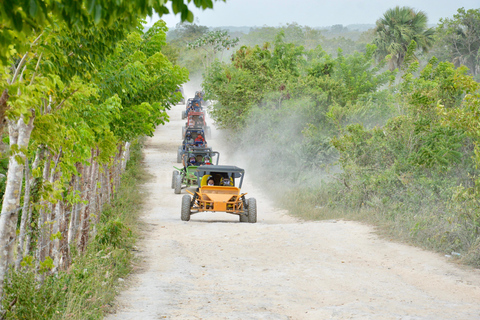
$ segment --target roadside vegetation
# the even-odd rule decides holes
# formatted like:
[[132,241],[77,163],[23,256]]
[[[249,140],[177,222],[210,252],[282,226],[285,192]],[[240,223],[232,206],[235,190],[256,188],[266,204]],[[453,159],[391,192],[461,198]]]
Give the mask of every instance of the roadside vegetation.
[[249,163],[255,179],[263,182],[293,214],[312,219],[340,218],[357,219],[379,225],[391,237],[444,253],[458,252],[463,262],[480,267],[479,144],[480,97],[479,84],[480,10],[460,10],[451,18],[444,18],[437,27],[430,28],[425,14],[406,7],[397,7],[386,12],[373,29],[358,37],[346,51],[339,48],[333,53],[321,32],[294,24],[276,28],[265,28],[274,39],[264,43],[249,42],[258,34],[256,29],[240,38],[239,47],[228,60],[214,62],[204,72],[203,86],[208,98],[215,102],[210,111],[218,127],[225,130],[237,150],[237,157]]
[[132,147],[131,158],[123,175],[121,184],[111,204],[105,206],[96,227],[96,233],[83,252],[72,252],[72,263],[67,270],[60,270],[51,276],[47,276],[41,284],[36,281],[39,273],[50,273],[48,268],[37,270],[32,260],[25,260],[22,264],[22,268],[16,272],[12,268],[4,290],[4,297],[2,301],[3,313],[3,318],[8,319],[103,319],[104,313],[110,310],[117,291],[122,285],[122,281],[132,270],[136,240],[138,235],[138,216],[141,212],[144,195],[140,184],[146,180],[147,176],[141,164],[142,157],[141,142],[137,142]]
[[[137,193],[139,142],[143,137],[152,135],[156,127],[168,121],[167,110],[182,98],[175,90],[188,80],[188,70],[171,62],[162,50],[168,51],[165,23],[161,20],[145,31],[143,27],[144,18],[155,10],[160,16],[169,12],[171,1],[148,3],[141,1],[116,2],[68,1],[13,1],[0,7],[0,51],[0,136],[0,184],[2,199],[0,221],[0,319],[85,319],[100,318],[114,295],[118,278],[129,272],[137,208],[142,197]],[[180,14],[182,20],[193,21],[193,15],[185,2],[174,1],[173,12]],[[212,8],[213,0],[198,0],[194,5],[202,9]]]

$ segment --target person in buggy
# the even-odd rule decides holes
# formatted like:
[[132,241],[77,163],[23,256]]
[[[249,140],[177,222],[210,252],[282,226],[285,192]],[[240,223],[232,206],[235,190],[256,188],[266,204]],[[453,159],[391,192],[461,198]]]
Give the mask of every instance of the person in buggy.
[[194,111],[194,107],[193,102],[191,105],[190,103],[186,111],[186,117],[188,117],[189,112],[194,112],[195,110]]
[[213,177],[209,177],[207,181],[207,185],[210,186],[214,186],[214,179]]
[[195,101],[193,104],[193,111],[198,112],[202,111],[202,109],[200,103],[201,102]]
[[197,166],[202,164],[197,162],[195,157],[193,156],[192,155],[189,159],[187,166]]
[[196,118],[195,121],[195,127],[203,127],[204,123],[203,117],[202,116],[198,116],[197,120]]
[[194,145],[195,143],[195,141],[192,136],[190,132],[187,132],[185,139],[185,144],[188,145]]
[[195,146],[201,146],[205,145],[205,140],[202,134],[199,132],[194,142]]
[[195,99],[200,101],[201,104],[203,104],[204,100],[203,102],[204,92],[202,91],[196,91],[195,94]]
[[221,182],[220,180],[220,185],[225,186],[233,186],[233,179],[231,178],[226,177],[222,177]]

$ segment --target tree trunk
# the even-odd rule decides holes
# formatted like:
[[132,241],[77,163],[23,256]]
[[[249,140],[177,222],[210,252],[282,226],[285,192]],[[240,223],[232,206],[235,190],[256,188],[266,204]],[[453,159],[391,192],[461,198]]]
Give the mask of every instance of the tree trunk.
[[121,170],[122,173],[125,172],[127,163],[130,157],[130,147],[131,143],[130,142],[126,142],[125,145],[122,157],[122,161]]
[[[56,216],[56,211],[57,203],[50,200],[48,203],[47,217],[48,219],[47,224],[48,228],[47,229],[47,235],[46,252],[49,257],[53,259],[55,258],[54,249],[54,244],[51,240],[51,235],[52,235],[58,232],[58,226]],[[60,173],[57,173],[57,169],[62,153],[61,149],[54,157],[54,166],[50,169],[50,173],[48,181],[51,186],[55,186],[55,182],[59,179]],[[59,190],[55,187],[55,192]]]
[[9,165],[7,174],[7,178],[0,219],[0,297],[3,292],[3,286],[6,274],[9,266],[13,261],[13,254],[14,242],[16,235],[16,229],[17,217],[20,204],[20,191],[22,186],[25,156],[22,150],[28,148],[31,133],[33,129],[34,113],[26,124],[22,115],[18,121],[8,120],[8,126],[11,150],[13,150],[14,146],[18,146],[19,151],[15,154],[10,155],[9,160]]
[[82,211],[82,221],[81,223],[79,244],[78,247],[80,252],[84,252],[88,243],[89,238],[90,224],[90,215],[95,209],[95,200],[94,200],[96,189],[96,185],[95,176],[97,163],[95,160],[96,154],[96,150],[92,149],[92,153],[88,174],[85,174],[85,179],[84,184],[86,184],[85,192],[87,203]]
[[[80,216],[81,207],[82,205],[80,201],[73,203],[71,216],[69,225],[68,238],[68,244],[71,245],[77,238]],[[74,195],[78,190],[80,198],[82,194],[81,184],[81,180],[80,176],[83,169],[83,165],[79,162],[76,166],[77,170],[77,174],[74,179],[74,184],[73,191]]]
[[110,172],[110,168],[107,166],[109,165],[104,165],[105,175],[105,182],[107,201],[110,205],[111,203],[111,185]]
[[121,159],[123,151],[123,145],[121,142],[118,147],[118,151],[115,157],[115,174],[114,172],[115,178],[115,189],[117,192],[120,185],[121,167]]
[[[93,234],[97,233],[96,232],[96,223],[99,217],[101,212],[98,208],[97,193],[98,170],[99,164],[95,159],[92,165],[92,169],[90,179],[90,190],[88,206],[87,210],[89,211],[90,222],[93,223]],[[95,158],[99,153],[98,148],[95,152]]]
[[[47,241],[47,219],[46,200],[42,199],[40,203],[40,207],[38,219],[38,236],[36,253],[36,257],[37,269],[39,268],[39,264],[44,261],[46,257]],[[49,176],[50,167],[52,156],[50,155],[48,150],[45,150],[46,158],[44,164],[43,173],[42,177],[43,181],[47,181]],[[44,276],[41,273],[38,280],[43,281]]]
[[[14,267],[18,270],[22,261],[23,257],[27,255],[30,247],[29,243],[30,241],[29,230],[30,222],[31,224],[32,207],[30,203],[31,190],[35,187],[35,183],[36,179],[30,173],[28,159],[26,159],[25,166],[25,184],[24,201],[23,205],[20,229],[19,239],[17,249],[17,259]],[[43,147],[39,147],[36,154],[35,159],[32,165],[32,171],[38,168],[39,164],[43,157],[44,150]],[[27,241],[24,239],[27,238]]]

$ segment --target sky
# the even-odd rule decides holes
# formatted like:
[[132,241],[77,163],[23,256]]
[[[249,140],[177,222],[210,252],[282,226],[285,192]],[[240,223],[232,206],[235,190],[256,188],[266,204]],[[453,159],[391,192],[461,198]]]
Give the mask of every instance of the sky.
[[[290,23],[295,22],[302,26],[321,27],[341,24],[345,26],[352,24],[374,24],[387,10],[396,6],[408,6],[423,11],[427,14],[429,24],[436,24],[440,18],[452,18],[458,8],[473,9],[480,9],[480,0],[341,0],[228,0],[224,2],[214,2],[214,8],[203,11],[190,4],[197,24],[210,27],[233,26],[272,26],[276,27]],[[170,29],[180,21],[180,15],[169,14],[162,17]],[[159,19],[157,15],[147,20],[147,26]]]

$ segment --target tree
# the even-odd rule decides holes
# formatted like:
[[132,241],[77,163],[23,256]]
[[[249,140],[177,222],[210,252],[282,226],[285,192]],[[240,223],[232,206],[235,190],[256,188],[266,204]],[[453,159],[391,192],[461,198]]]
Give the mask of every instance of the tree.
[[232,48],[238,44],[239,40],[238,38],[231,39],[227,31],[218,30],[216,31],[211,31],[205,34],[194,41],[187,44],[188,49],[197,49],[199,48],[205,51],[204,62],[204,66],[206,67],[210,66],[213,61],[217,56],[217,53],[222,53],[226,50]]
[[[140,0],[130,1],[114,1],[110,0],[96,1],[87,0],[75,1],[55,0],[51,1],[43,0],[8,0],[1,3],[0,10],[0,46],[8,50],[0,50],[0,61],[5,63],[9,57],[13,57],[16,51],[22,51],[28,46],[27,37],[51,25],[57,20],[63,21],[70,29],[83,29],[89,27],[92,19],[97,26],[110,26],[116,21],[120,20],[132,29],[136,26],[138,17],[152,16],[154,10],[160,17],[170,12],[166,5],[170,1],[174,15],[180,13],[182,21],[193,22],[194,17],[192,12],[187,5],[191,0],[144,1]],[[213,2],[226,0],[194,0],[194,5],[201,9],[213,8]]]
[[464,8],[460,8],[452,19],[445,18],[441,20],[436,30],[438,45],[438,59],[443,57],[447,60],[454,63],[456,67],[463,65],[467,66],[474,76],[480,74],[480,9],[471,9],[466,12]]
[[189,23],[183,22],[185,23],[178,23],[173,30],[170,30],[167,34],[167,40],[174,42],[181,41],[185,46],[189,42],[193,41],[198,38],[202,36],[209,31],[209,27],[198,25],[195,23]]
[[417,43],[417,48],[421,48],[425,53],[432,47],[434,31],[432,28],[427,29],[427,17],[425,13],[421,11],[416,11],[412,8],[408,7],[397,7],[387,10],[382,18],[376,21],[375,36],[374,43],[377,47],[377,58],[382,59],[389,55],[390,57],[390,69],[392,72],[395,68],[399,68],[403,63],[408,47],[413,40]]
[[[51,254],[54,267],[67,266],[68,254],[66,242],[68,221],[64,206],[73,204],[76,192],[82,190],[82,199],[88,203],[81,212],[82,238],[79,246],[81,252],[88,239],[88,224],[103,202],[97,200],[97,186],[101,185],[101,193],[105,195],[104,186],[111,181],[109,163],[113,167],[114,189],[118,187],[119,177],[123,169],[130,141],[140,134],[150,134],[155,126],[166,120],[165,108],[177,98],[170,93],[187,78],[186,70],[173,66],[160,52],[165,40],[165,28],[159,23],[147,34],[141,50],[132,52],[116,71],[124,72],[122,80],[128,81],[128,96],[123,100],[118,97],[124,92],[121,87],[98,88],[98,84],[103,82],[95,77],[108,57],[118,49],[117,44],[140,24],[142,19],[154,9],[161,14],[169,12],[161,9],[165,2],[146,2],[97,3],[86,1],[70,2],[33,0],[29,1],[10,1],[0,8],[0,42],[5,49],[0,52],[1,82],[0,117],[7,122],[10,147],[8,151],[9,165],[0,221],[0,295],[8,268],[14,261],[14,248],[17,242],[16,229],[19,213],[24,170],[28,157],[42,153],[41,167],[33,167],[35,177],[42,179],[41,211],[38,218],[39,244],[37,250],[38,263],[43,263]],[[174,12],[182,12],[182,19],[192,19],[183,1],[173,3]],[[118,128],[126,117],[134,119],[132,127]],[[195,5],[211,7],[212,0],[195,1]],[[102,179],[101,165],[107,166],[106,173],[110,177]],[[24,255],[23,244],[19,243],[18,256]],[[122,110],[122,103],[133,108]],[[23,228],[31,223],[22,222]],[[131,41],[140,38],[133,35]],[[109,95],[99,95],[108,91]]]

